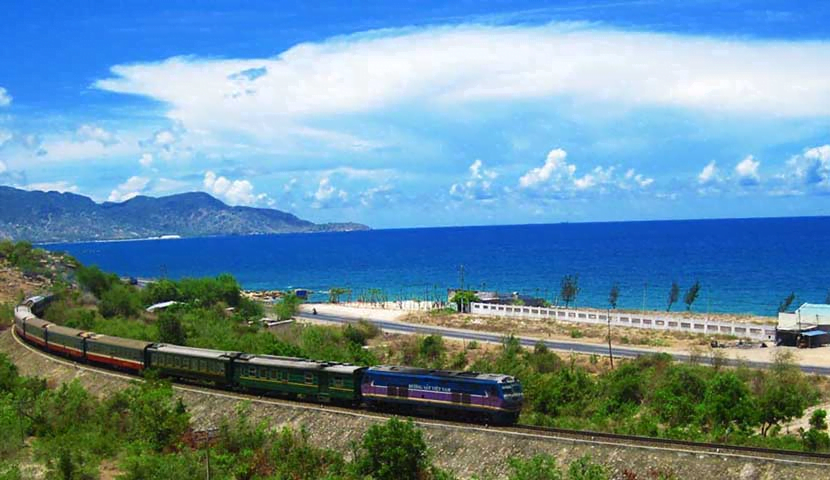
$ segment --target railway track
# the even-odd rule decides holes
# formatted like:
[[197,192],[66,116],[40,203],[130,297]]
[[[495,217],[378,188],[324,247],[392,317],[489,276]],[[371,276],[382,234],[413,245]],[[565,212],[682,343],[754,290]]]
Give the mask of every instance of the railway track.
[[[410,417],[418,425],[429,428],[464,430],[489,434],[511,435],[585,444],[699,455],[708,455],[734,458],[749,461],[757,461],[816,466],[830,466],[830,454],[700,442],[610,433],[525,425],[518,424],[510,427],[499,427],[417,417]],[[334,412],[344,415],[383,421],[394,415],[374,412],[359,411],[342,407],[268,397],[211,388],[189,384],[174,383],[173,388],[182,392],[188,392],[272,405],[330,413]],[[29,351],[50,361],[86,371],[130,381],[140,380],[140,377],[85,364],[80,364],[61,357],[54,356],[35,348],[23,341],[11,327],[10,332],[15,342]]]

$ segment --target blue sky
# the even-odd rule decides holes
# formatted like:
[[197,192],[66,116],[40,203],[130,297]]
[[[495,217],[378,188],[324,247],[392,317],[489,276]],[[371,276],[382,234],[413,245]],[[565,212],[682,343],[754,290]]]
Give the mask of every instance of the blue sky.
[[576,2],[491,1],[307,2],[171,2],[7,1],[0,35],[0,183],[24,188],[78,192],[100,201],[122,201],[138,194],[157,196],[192,190],[205,190],[231,204],[275,207],[315,221],[354,220],[381,227],[830,214],[830,6],[825,2],[660,2],[642,1]]

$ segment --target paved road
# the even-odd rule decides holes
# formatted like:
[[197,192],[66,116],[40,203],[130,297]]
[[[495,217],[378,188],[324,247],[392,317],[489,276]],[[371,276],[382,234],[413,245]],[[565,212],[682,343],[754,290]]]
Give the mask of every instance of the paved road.
[[[370,321],[383,330],[391,332],[429,335],[436,334],[448,338],[459,340],[495,343],[501,343],[503,337],[496,334],[467,330],[459,330],[432,326],[380,320]],[[609,352],[607,346],[596,344],[567,342],[552,340],[541,340],[551,350],[607,356]],[[357,319],[321,313],[316,315],[303,312],[296,317],[311,320],[330,322],[342,324],[355,323]],[[653,353],[653,351],[633,348],[619,347],[613,347],[613,356],[631,358]],[[724,364],[734,366],[744,365],[754,368],[768,368],[773,364],[769,362],[747,361],[740,361],[732,359],[723,359]],[[808,366],[800,366],[801,370],[808,373],[830,376],[830,367]],[[530,347],[534,346],[539,340],[525,337],[517,337],[522,345]],[[676,361],[690,361],[690,354],[671,354]],[[702,363],[712,364],[713,360],[707,357],[702,357],[698,359]]]

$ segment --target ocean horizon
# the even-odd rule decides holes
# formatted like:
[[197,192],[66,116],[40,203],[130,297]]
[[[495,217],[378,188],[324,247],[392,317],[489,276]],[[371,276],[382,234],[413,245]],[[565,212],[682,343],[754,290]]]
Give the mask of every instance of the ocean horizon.
[[237,277],[244,288],[254,290],[305,288],[320,292],[336,287],[351,289],[353,298],[372,289],[380,289],[387,299],[446,299],[446,290],[461,285],[461,264],[464,268],[464,287],[543,297],[556,304],[563,275],[579,275],[577,305],[605,309],[612,284],[620,286],[619,308],[665,310],[672,280],[681,286],[681,299],[671,310],[686,309],[681,300],[687,288],[699,279],[703,289],[691,310],[701,312],[775,315],[778,305],[792,291],[798,296],[793,307],[803,302],[824,302],[830,287],[830,262],[822,262],[830,227],[830,217],[778,217],[760,218],[682,220],[648,220],[604,222],[382,229],[368,231],[128,240],[44,244],[45,249],[68,252],[86,264],[93,264],[123,276],[154,278],[211,276],[227,272]]

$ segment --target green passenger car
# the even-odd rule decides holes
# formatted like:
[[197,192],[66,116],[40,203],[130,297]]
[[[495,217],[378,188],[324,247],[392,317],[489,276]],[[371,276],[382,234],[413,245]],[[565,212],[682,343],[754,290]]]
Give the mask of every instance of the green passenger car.
[[327,362],[318,362],[300,358],[242,354],[234,360],[234,382],[242,388],[261,392],[295,396],[326,402],[349,403],[358,403],[360,399],[360,377],[363,367]]
[[240,353],[163,344],[155,344],[147,349],[148,368],[155,368],[161,375],[179,378],[186,378],[214,383],[218,385],[227,386],[232,384],[232,362]]

